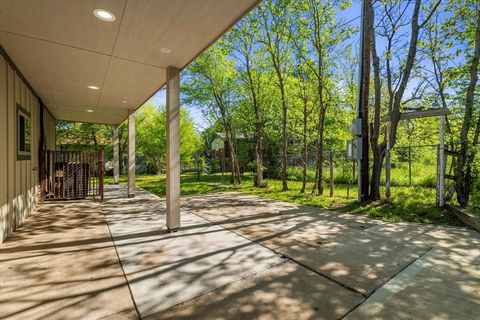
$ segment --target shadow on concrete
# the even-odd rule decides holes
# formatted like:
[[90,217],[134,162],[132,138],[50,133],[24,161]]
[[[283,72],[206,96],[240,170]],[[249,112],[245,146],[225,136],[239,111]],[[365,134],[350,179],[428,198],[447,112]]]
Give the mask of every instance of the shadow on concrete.
[[0,296],[0,319],[64,319],[69,318],[96,319],[113,315],[120,319],[127,319],[136,317],[134,306],[103,216],[97,203],[90,201],[48,203],[31,215],[22,227],[18,229],[10,239],[0,247],[0,273],[1,277]]

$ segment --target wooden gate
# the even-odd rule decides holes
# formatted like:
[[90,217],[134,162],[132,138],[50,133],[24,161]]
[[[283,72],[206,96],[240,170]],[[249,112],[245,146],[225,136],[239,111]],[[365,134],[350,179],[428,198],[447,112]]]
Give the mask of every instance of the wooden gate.
[[104,156],[102,151],[96,152],[58,151],[47,150],[41,153],[40,166],[40,172],[41,182],[40,189],[42,202],[46,200],[59,200],[82,199],[89,197],[98,198],[103,202],[104,194]]

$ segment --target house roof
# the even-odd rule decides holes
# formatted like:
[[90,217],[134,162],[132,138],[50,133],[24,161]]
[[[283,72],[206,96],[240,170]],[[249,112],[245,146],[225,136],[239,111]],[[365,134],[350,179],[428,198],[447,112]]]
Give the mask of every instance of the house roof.
[[[90,0],[74,1],[52,0],[1,0],[0,5],[0,44],[54,116],[59,120],[119,124],[127,117],[127,110],[138,108],[166,83],[166,67],[173,66],[182,69],[222,35],[236,22],[252,9],[261,0],[160,0],[156,1],[140,0]],[[104,9],[114,14],[116,20],[112,22],[101,21],[94,16],[94,9]],[[96,86],[96,91],[88,86]]]

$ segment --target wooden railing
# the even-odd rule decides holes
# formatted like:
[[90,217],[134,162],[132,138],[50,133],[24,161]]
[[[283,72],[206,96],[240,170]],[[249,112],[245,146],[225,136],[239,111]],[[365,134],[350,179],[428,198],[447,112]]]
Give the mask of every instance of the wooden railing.
[[40,192],[41,201],[50,200],[58,200],[81,199],[89,197],[98,198],[103,202],[104,194],[104,156],[102,151],[94,152],[58,151],[48,150],[40,153]]

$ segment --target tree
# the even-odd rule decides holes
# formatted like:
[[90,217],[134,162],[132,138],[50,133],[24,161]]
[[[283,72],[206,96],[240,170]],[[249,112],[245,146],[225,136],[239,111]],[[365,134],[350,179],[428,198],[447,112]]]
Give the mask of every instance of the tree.
[[[456,174],[456,185],[457,199],[460,205],[464,206],[468,205],[471,186],[471,174],[472,166],[475,154],[471,151],[478,145],[480,130],[480,115],[475,127],[474,122],[474,110],[475,92],[477,87],[480,55],[480,5],[479,1],[471,1],[460,1],[461,6],[457,12],[456,18],[466,24],[460,26],[458,32],[465,33],[469,43],[469,48],[473,47],[468,64],[468,80],[465,92],[465,99],[464,101],[465,111],[460,133],[460,141],[461,145],[457,163]],[[469,136],[471,128],[475,128],[473,135],[472,145],[469,147]]]
[[[423,12],[421,0],[415,0],[412,15],[408,18],[410,2],[405,3],[394,0],[387,0],[382,7],[383,11],[379,22],[378,33],[387,40],[384,56],[386,85],[388,92],[387,110],[391,117],[389,128],[390,149],[396,144],[397,132],[404,95],[415,63],[417,52],[417,46],[421,29],[426,25],[439,6],[440,0],[426,6]],[[367,0],[371,22],[369,26],[371,41],[371,52],[374,74],[374,113],[373,122],[370,126],[371,136],[370,142],[373,155],[373,165],[369,199],[374,200],[380,199],[380,176],[387,146],[385,140],[379,144],[380,128],[380,116],[382,112],[382,95],[380,58],[377,51],[375,20],[375,12],[371,0]],[[410,23],[409,38],[408,42],[402,42],[406,35],[400,31]],[[406,56],[402,49],[404,47],[408,48]],[[421,13],[423,13],[423,21],[420,21]],[[397,64],[392,64],[395,57]]]
[[263,177],[263,147],[262,142],[264,134],[264,126],[267,119],[267,113],[265,109],[269,106],[266,100],[265,83],[269,77],[264,76],[266,70],[265,53],[257,48],[255,46],[258,40],[258,13],[254,12],[239,23],[235,29],[230,33],[228,39],[233,45],[233,55],[236,59],[237,63],[236,65],[237,75],[245,89],[248,97],[247,102],[248,107],[246,112],[253,111],[254,119],[255,163],[255,174],[253,183],[255,187],[260,187],[264,186]]
[[282,191],[288,190],[287,178],[288,162],[288,143],[287,120],[288,105],[287,98],[286,87],[287,75],[289,71],[289,67],[290,59],[288,42],[289,38],[288,27],[288,22],[287,18],[291,3],[289,0],[281,0],[275,1],[271,0],[267,0],[259,9],[260,42],[265,50],[271,58],[271,62],[274,68],[277,79],[277,85],[280,92],[282,111],[282,117],[281,126],[282,130],[281,167]]
[[300,63],[311,72],[316,84],[316,91],[318,107],[317,151],[316,172],[316,182],[312,191],[319,195],[323,194],[323,164],[325,119],[328,108],[332,106],[333,102],[332,86],[333,70],[335,66],[332,58],[336,52],[335,47],[345,40],[351,34],[351,29],[347,27],[343,20],[336,21],[335,18],[337,12],[337,8],[344,9],[351,3],[349,1],[341,0],[331,0],[327,1],[319,0],[305,0],[299,2],[299,8],[293,13],[296,23],[292,23],[290,27],[291,38],[296,50],[298,63]]
[[226,139],[231,153],[232,167],[232,182],[241,183],[240,171],[235,148],[233,141],[235,137],[234,124],[233,120],[239,105],[236,87],[234,63],[229,59],[230,47],[225,41],[220,41],[197,58],[194,63],[190,66],[188,75],[182,89],[185,94],[185,100],[187,104],[196,106],[202,109],[205,116],[221,123],[225,132]]

